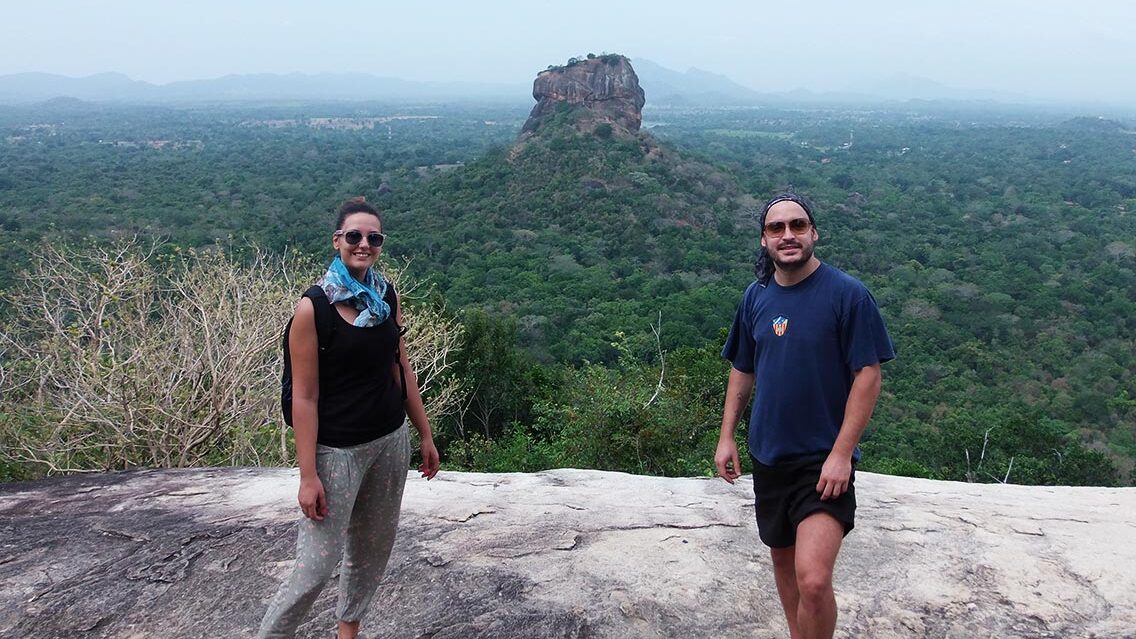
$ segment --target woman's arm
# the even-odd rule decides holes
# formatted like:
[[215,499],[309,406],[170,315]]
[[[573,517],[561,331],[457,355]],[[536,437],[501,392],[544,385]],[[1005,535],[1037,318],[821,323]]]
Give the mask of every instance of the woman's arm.
[[322,520],[327,513],[326,497],[322,483],[316,472],[316,447],[318,427],[319,376],[318,341],[313,303],[311,299],[303,296],[297,305],[289,336],[293,390],[292,402],[293,426],[297,460],[300,472],[300,486],[298,501],[305,516],[315,520]]
[[[432,439],[432,433],[418,385],[416,375],[408,360],[405,337],[399,335],[399,349],[402,368],[405,374],[406,396],[404,407],[411,422],[418,431],[420,441],[422,460],[419,470],[422,476],[431,480],[438,472],[440,461],[439,455]],[[401,300],[396,292],[396,322],[398,326],[404,326]]]

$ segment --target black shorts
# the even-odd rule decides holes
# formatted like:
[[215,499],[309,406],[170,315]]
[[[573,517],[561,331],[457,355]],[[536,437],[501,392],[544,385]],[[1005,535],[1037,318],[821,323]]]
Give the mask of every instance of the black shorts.
[[847,491],[836,499],[822,501],[816,488],[825,459],[794,460],[771,466],[762,464],[752,457],[756,519],[761,540],[766,545],[773,548],[785,548],[795,545],[797,525],[808,516],[818,511],[826,512],[843,524],[845,536],[853,529],[856,504],[854,489],[855,469],[851,474]]

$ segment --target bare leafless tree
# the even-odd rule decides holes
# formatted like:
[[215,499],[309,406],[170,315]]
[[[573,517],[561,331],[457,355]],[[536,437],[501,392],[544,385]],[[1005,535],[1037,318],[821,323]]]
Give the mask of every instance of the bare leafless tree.
[[440,417],[453,413],[464,401],[461,381],[447,374],[454,365],[454,353],[460,349],[463,328],[460,323],[445,313],[444,308],[431,305],[424,295],[419,294],[419,285],[403,275],[407,265],[384,268],[384,274],[394,284],[399,294],[403,319],[407,329],[406,346],[409,360],[417,375],[419,386],[424,398],[426,410],[432,424],[438,423]]
[[[10,311],[0,329],[0,457],[10,462],[34,464],[50,473],[96,471],[144,466],[177,467],[207,464],[279,464],[288,462],[287,431],[278,414],[282,330],[293,309],[302,282],[319,269],[306,262],[256,251],[238,260],[220,251],[170,251],[136,241],[84,250],[45,244],[18,285],[4,296]],[[402,311],[409,328],[408,349],[433,418],[453,409],[459,402],[457,381],[444,379],[451,351],[460,337],[460,327],[437,310],[411,304]]]
[[653,324],[651,326],[652,332],[654,333],[658,355],[659,355],[660,371],[659,380],[653,394],[644,405],[644,409],[648,407],[657,399],[659,395],[664,389],[665,365],[665,357],[664,352],[661,346],[661,309],[658,313],[658,321],[657,325]]

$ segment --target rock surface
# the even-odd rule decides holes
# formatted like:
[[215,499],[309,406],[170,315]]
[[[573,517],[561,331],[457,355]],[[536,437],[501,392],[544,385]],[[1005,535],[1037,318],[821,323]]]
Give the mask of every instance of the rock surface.
[[593,127],[598,123],[606,122],[627,132],[637,132],[641,125],[645,94],[627,57],[610,54],[571,62],[568,66],[551,68],[538,74],[533,87],[533,97],[538,101],[522,129],[522,136],[535,132],[561,110],[578,109],[583,117],[575,123],[578,129]]
[[[748,476],[731,486],[715,479],[668,479],[579,470],[559,470],[533,474],[442,474],[430,483],[413,476],[408,483],[400,533],[385,581],[363,624],[368,637],[433,638],[785,637],[767,551],[757,541]],[[28,638],[122,637],[251,637],[268,602],[291,563],[295,534],[297,474],[292,470],[227,468],[77,476],[0,487],[0,636]],[[947,483],[860,473],[857,478],[860,509],[856,530],[847,538],[836,571],[840,617],[837,636],[864,638],[1132,638],[1136,629],[1136,488],[1045,488]],[[317,603],[300,637],[332,637],[335,588],[333,579]]]

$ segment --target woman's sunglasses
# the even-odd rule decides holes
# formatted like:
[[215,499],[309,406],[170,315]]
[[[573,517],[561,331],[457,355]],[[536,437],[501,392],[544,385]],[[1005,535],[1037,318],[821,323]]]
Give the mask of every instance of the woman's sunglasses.
[[[342,236],[347,243],[351,246],[355,246],[359,244],[364,237],[363,233],[357,230],[351,230],[347,231],[339,230],[334,234],[337,236]],[[385,240],[385,235],[378,232],[370,232],[365,235],[369,246],[374,247],[381,247]]]

